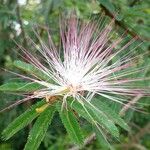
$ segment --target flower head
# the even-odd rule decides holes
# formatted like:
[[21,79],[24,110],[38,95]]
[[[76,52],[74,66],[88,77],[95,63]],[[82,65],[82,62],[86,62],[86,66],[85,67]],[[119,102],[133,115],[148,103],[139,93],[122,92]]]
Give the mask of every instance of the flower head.
[[[28,77],[23,75],[18,75],[26,79],[27,79],[42,85],[41,89],[33,92],[33,95],[26,99],[37,98],[41,98],[57,96],[63,96],[64,102],[68,96],[72,97],[76,100],[84,99],[88,101],[92,100],[93,96],[98,95],[102,96],[108,99],[121,103],[125,99],[122,97],[118,97],[119,95],[124,96],[135,96],[139,94],[146,95],[150,93],[145,88],[133,84],[143,80],[143,78],[131,78],[131,75],[135,73],[139,73],[144,69],[134,68],[135,64],[134,61],[139,56],[134,56],[134,50],[128,50],[131,45],[137,41],[137,37],[135,37],[124,44],[124,38],[127,38],[125,33],[118,38],[114,41],[111,39],[113,35],[113,30],[114,20],[111,21],[104,26],[103,24],[104,20],[101,18],[99,22],[95,23],[90,22],[84,23],[79,22],[75,15],[71,15],[71,17],[61,22],[60,29],[60,33],[62,44],[62,50],[58,50],[52,41],[50,34],[48,32],[48,45],[43,42],[37,33],[36,34],[42,47],[37,49],[40,53],[40,57],[34,55],[28,51],[21,47],[22,52],[27,56],[24,58],[38,70],[48,77],[48,80],[43,80],[32,73],[32,77]],[[36,46],[36,44],[30,39],[31,43]],[[42,57],[42,62],[39,58]]]

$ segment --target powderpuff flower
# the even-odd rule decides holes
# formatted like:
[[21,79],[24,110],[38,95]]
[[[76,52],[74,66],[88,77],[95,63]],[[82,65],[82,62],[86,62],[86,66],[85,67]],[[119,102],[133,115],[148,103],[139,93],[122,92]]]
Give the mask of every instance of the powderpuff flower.
[[[123,34],[118,38],[114,41],[113,37],[113,33],[114,19],[109,22],[109,23],[101,17],[97,23],[87,22],[82,23],[78,20],[74,14],[69,17],[71,18],[61,21],[60,26],[60,34],[62,45],[62,49],[59,51],[52,41],[50,34],[48,32],[48,45],[43,41],[37,33],[35,33],[41,45],[42,46],[37,48],[38,52],[38,55],[31,54],[29,51],[18,45],[24,54],[22,57],[37,69],[49,78],[48,80],[44,80],[36,75],[32,74],[28,76],[15,73],[17,75],[27,80],[40,84],[42,88],[34,92],[29,96],[22,100],[15,103],[11,107],[18,104],[31,99],[38,98],[46,98],[47,103],[51,97],[57,97],[61,96],[63,101],[62,107],[66,106],[67,101],[67,97],[73,97],[73,99],[78,101],[85,100],[90,102],[94,96],[99,95],[104,97],[107,99],[123,104],[127,97],[133,97],[139,94],[144,95],[149,95],[149,90],[144,88],[138,83],[144,80],[143,78],[131,78],[132,74],[137,74],[143,71],[144,67],[140,69],[136,67],[135,62],[140,55],[135,56],[135,50],[137,46],[131,49],[130,46],[135,44],[138,38],[136,37],[133,38],[124,43],[126,37],[126,33]],[[32,39],[29,40],[36,48],[37,46]]]

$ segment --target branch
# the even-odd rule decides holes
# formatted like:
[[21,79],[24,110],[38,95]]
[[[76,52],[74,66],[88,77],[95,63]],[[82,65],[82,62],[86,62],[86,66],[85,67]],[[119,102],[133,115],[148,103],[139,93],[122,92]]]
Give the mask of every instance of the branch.
[[134,105],[143,95],[141,94],[139,94],[135,97],[130,101],[128,101],[130,102],[126,104],[121,110],[119,114],[120,116],[124,116],[126,111]]
[[[92,143],[96,138],[96,135],[97,134],[93,133],[88,137],[84,140],[83,148],[84,147]],[[73,146],[73,147],[68,150],[77,150],[81,149],[77,146]]]
[[142,37],[142,38],[136,33],[132,30],[129,30],[125,23],[123,21],[119,21],[114,17],[115,16],[108,11],[110,10],[107,10],[101,3],[100,5],[101,7],[107,16],[108,16],[115,19],[115,21],[116,25],[117,25],[126,31],[133,37],[137,37],[142,40],[150,41],[150,39],[145,37]]
[[124,144],[117,145],[114,147],[120,147],[127,150],[132,148],[136,148],[138,150],[146,150],[146,148],[142,145],[140,144],[140,140],[145,134],[149,134],[150,132],[150,121],[149,123],[144,126],[144,127],[139,130],[139,132],[134,135],[133,134],[131,138],[129,138],[129,142],[128,142]]
[[142,137],[146,134],[150,134],[150,121],[149,123],[139,130],[139,131],[133,138],[134,143],[135,142],[139,142]]

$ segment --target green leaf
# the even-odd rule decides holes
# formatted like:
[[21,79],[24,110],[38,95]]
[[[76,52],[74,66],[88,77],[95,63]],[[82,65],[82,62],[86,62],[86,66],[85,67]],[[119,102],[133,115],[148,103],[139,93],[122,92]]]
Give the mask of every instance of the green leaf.
[[11,92],[30,92],[40,89],[41,85],[37,83],[31,83],[27,82],[29,83],[25,82],[9,82],[7,83],[6,83],[0,86],[0,91]]
[[119,136],[119,132],[112,119],[108,118],[108,117],[104,112],[103,110],[100,110],[92,104],[92,103],[85,100],[84,102],[85,106],[87,109],[87,110],[91,115],[94,119],[95,120],[99,123],[99,125],[103,126],[103,127],[109,131],[114,137],[118,138]]
[[14,61],[13,65],[19,69],[20,69],[26,72],[31,74],[32,75],[39,77],[41,79],[45,80],[49,80],[50,78],[50,77],[43,73],[41,70],[30,64],[19,60],[15,60],[17,61]]
[[91,118],[89,116],[86,112],[84,108],[81,104],[82,103],[80,103],[77,101],[72,101],[71,98],[68,102],[68,103],[72,109],[73,109],[81,116],[91,123]]
[[113,4],[108,0],[99,0],[100,4],[101,4],[108,10],[112,13],[114,13],[115,12],[115,8]]
[[104,112],[102,113],[104,113],[112,120],[117,124],[119,125],[126,130],[129,131],[129,128],[125,121],[114,111],[106,104],[105,103],[100,101],[100,99],[99,99],[93,98],[95,99],[92,99],[91,103],[100,110]]
[[27,142],[25,146],[24,150],[37,150],[44,137],[49,126],[53,117],[55,111],[55,107],[54,106],[50,106],[52,107],[48,107],[44,112],[43,111],[36,121],[31,130],[29,134]]
[[45,101],[41,101],[37,103],[36,104],[31,106],[32,107],[27,110],[13,121],[13,122],[9,124],[7,128],[3,130],[5,131],[2,132],[2,138],[6,140],[13,136],[13,135],[26,126],[34,120],[39,114],[40,113],[37,113],[35,109],[41,106],[45,103]]
[[106,150],[111,149],[112,150],[113,149],[108,141],[106,136],[102,129],[100,127],[98,128],[94,127],[94,130],[96,134],[97,138],[97,139],[103,150]]
[[115,15],[116,15],[115,6],[113,5],[114,4],[109,1],[111,0],[98,0],[102,6],[108,10],[111,14],[115,16],[115,19],[119,21],[121,21],[123,17],[123,16],[119,14],[116,16]]
[[83,117],[88,121],[91,123],[94,123],[97,127],[97,123],[111,133],[114,137],[118,138],[119,136],[119,132],[112,119],[111,121],[104,112],[95,107],[92,103],[88,102],[85,100],[83,101],[79,104],[79,102],[77,101],[75,101],[71,104],[72,108],[73,108]]
[[70,137],[73,142],[79,145],[83,144],[83,135],[79,124],[76,117],[72,111],[73,110],[66,110],[65,107],[62,111],[61,109],[61,105],[58,106],[58,112],[59,110],[60,117]]

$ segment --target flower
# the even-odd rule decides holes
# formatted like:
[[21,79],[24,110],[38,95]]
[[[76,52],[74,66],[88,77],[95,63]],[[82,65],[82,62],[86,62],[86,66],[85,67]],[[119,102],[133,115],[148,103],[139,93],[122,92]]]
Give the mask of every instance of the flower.
[[[35,67],[50,79],[44,80],[40,78],[33,74],[31,78],[24,75],[16,74],[26,79],[27,79],[37,83],[43,86],[40,90],[34,91],[32,95],[26,98],[25,97],[25,101],[29,99],[36,98],[46,98],[49,102],[49,98],[55,96],[63,96],[63,102],[66,103],[66,99],[70,96],[79,101],[83,99],[90,102],[95,95],[99,95],[116,102],[122,103],[127,99],[123,96],[129,97],[139,95],[137,94],[147,95],[149,94],[148,90],[135,83],[143,80],[143,78],[131,78],[130,76],[136,73],[142,72],[144,68],[136,68],[134,60],[135,60],[141,55],[135,56],[135,50],[130,50],[130,46],[134,44],[137,41],[138,37],[134,37],[124,44],[124,40],[126,37],[126,32],[113,42],[113,34],[114,19],[109,22],[110,23],[105,23],[103,16],[97,23],[91,22],[85,23],[81,23],[73,13],[69,18],[61,22],[60,29],[60,35],[62,43],[62,49],[63,50],[59,51],[52,41],[50,34],[48,32],[48,45],[43,41],[37,33],[36,34],[40,42],[41,48],[36,49],[40,52],[40,57],[36,56],[32,54],[27,50],[20,46],[19,46],[26,57],[25,56],[25,60]],[[36,45],[33,40],[29,39],[32,43],[36,48]],[[39,59],[42,57],[43,62]]]

